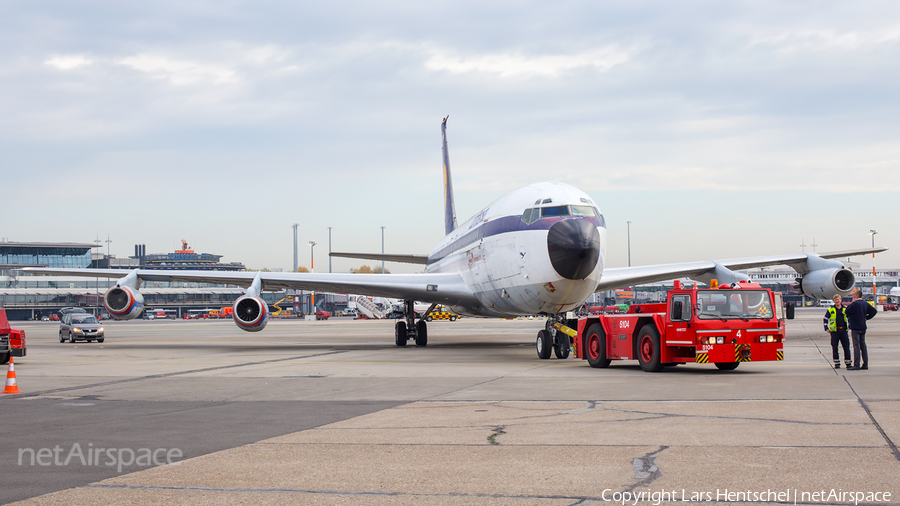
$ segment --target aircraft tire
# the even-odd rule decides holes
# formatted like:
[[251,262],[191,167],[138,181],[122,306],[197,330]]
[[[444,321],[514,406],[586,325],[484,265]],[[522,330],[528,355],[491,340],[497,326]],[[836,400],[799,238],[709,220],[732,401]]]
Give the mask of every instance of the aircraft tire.
[[584,355],[592,368],[605,368],[609,367],[611,360],[607,358],[606,343],[605,334],[601,323],[594,323],[589,328],[585,337],[584,350]]
[[740,364],[740,362],[727,362],[725,363],[715,363],[715,366],[720,370],[724,371],[728,371],[736,369]]
[[659,333],[653,324],[648,324],[641,329],[638,335],[638,346],[636,354],[640,365],[643,370],[647,372],[658,372],[662,370],[664,366],[661,360],[660,338]]
[[405,347],[407,343],[407,335],[406,322],[402,321],[398,321],[395,325],[395,342],[396,346]]
[[425,321],[421,320],[417,322],[417,335],[415,340],[416,346],[423,347],[427,346],[427,325]]
[[551,349],[553,348],[551,336],[549,332],[545,330],[538,331],[536,342],[536,347],[538,358],[544,360],[549,359],[551,355]]
[[569,336],[560,332],[557,335],[560,341],[553,347],[555,355],[559,359],[567,359],[570,353],[570,349]]

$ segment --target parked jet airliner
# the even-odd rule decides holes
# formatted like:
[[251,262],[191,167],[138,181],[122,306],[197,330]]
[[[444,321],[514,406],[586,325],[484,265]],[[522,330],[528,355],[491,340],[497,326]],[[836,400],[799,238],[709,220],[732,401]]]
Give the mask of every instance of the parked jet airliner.
[[233,319],[241,330],[258,331],[265,327],[270,309],[260,296],[263,290],[296,289],[361,294],[406,300],[406,318],[395,324],[395,344],[404,347],[411,338],[419,346],[427,345],[427,322],[415,318],[414,301],[446,305],[455,313],[473,316],[502,318],[526,315],[547,315],[547,330],[539,333],[538,344],[552,345],[559,356],[568,354],[568,336],[553,329],[553,323],[564,319],[565,313],[581,306],[596,291],[685,277],[707,282],[714,278],[725,284],[748,278],[735,270],[778,264],[790,265],[800,274],[799,287],[810,297],[829,300],[834,294],[848,295],[856,279],[836,258],[881,251],[885,248],[842,251],[826,254],[800,253],[773,256],[621,268],[606,268],[607,233],[605,220],[597,203],[586,193],[568,184],[549,182],[531,184],[504,195],[459,226],[455,214],[446,131],[447,117],[442,121],[445,222],[446,236],[426,255],[335,253],[331,256],[423,264],[424,272],[413,274],[280,273],[265,272],[190,272],[170,270],[144,270],[29,268],[23,270],[48,273],[121,279],[104,294],[104,303],[110,314],[119,319],[135,319],[143,311],[143,298],[139,290],[142,281],[164,281],[230,284],[245,287],[247,292],[234,303]]

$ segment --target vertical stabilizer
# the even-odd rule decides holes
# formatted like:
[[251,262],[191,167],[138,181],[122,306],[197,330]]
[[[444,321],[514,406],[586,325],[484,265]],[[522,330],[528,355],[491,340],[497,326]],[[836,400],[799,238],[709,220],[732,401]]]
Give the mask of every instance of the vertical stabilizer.
[[448,116],[443,119],[442,126],[443,147],[442,151],[443,157],[444,199],[445,211],[445,234],[449,234],[457,228],[457,224],[450,169],[446,130]]

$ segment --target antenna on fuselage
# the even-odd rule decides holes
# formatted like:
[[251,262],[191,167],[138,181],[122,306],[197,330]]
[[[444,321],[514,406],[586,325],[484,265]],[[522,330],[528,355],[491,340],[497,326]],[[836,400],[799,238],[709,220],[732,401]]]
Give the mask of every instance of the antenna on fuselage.
[[442,146],[443,162],[444,192],[445,216],[445,234],[449,234],[457,228],[457,224],[451,179],[449,157],[446,132],[446,125],[449,115],[442,120],[442,128],[443,148]]

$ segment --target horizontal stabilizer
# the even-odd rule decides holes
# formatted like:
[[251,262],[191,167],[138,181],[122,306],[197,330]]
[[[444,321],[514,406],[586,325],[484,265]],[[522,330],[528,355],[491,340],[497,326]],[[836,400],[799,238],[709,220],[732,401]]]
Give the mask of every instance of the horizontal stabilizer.
[[333,252],[329,254],[332,257],[336,257],[384,261],[413,264],[427,264],[428,256],[426,255],[413,255],[391,254],[364,253]]

